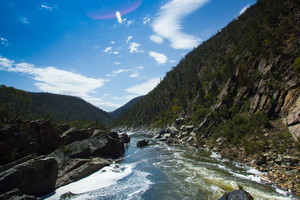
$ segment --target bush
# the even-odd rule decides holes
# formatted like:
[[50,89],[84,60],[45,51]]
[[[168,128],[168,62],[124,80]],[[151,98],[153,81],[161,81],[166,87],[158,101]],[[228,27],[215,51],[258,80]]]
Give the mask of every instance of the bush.
[[294,60],[293,67],[294,71],[298,74],[300,74],[300,57],[298,57]]

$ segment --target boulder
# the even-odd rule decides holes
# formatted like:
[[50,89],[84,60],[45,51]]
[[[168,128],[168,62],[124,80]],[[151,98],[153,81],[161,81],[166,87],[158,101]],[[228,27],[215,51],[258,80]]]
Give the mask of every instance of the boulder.
[[150,140],[142,139],[140,140],[138,140],[137,145],[138,147],[142,147],[148,145],[149,141]]
[[86,139],[90,137],[91,135],[87,130],[83,130],[79,129],[72,127],[74,128],[71,128],[62,134],[61,139],[63,144],[69,144],[76,141],[81,141]]
[[58,169],[58,165],[57,161],[53,158],[47,157],[39,157],[18,165],[0,173],[0,194],[6,193],[17,188],[24,194],[38,196],[42,196],[54,190],[55,189],[55,185],[57,178]]
[[243,190],[234,190],[234,191],[227,193],[226,193],[218,200],[253,200],[253,197],[247,192]]
[[123,133],[119,136],[121,140],[123,143],[129,143],[130,141],[130,135],[129,137],[127,133]]
[[89,143],[90,150],[91,152],[91,156],[97,157],[108,158],[117,158],[123,155],[125,151],[124,147],[124,143],[120,140],[118,134],[115,132],[111,132],[111,133],[97,137],[92,138],[88,139]]

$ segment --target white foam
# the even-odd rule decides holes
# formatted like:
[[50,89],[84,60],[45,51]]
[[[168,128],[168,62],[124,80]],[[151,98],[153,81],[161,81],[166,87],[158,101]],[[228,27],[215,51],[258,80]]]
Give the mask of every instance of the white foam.
[[43,197],[46,199],[53,200],[59,199],[60,196],[65,193],[69,192],[69,191],[75,194],[78,194],[95,190],[113,185],[117,183],[117,181],[129,175],[132,171],[133,165],[126,165],[119,167],[116,165],[112,164],[112,165],[105,167],[98,171],[78,181],[69,184],[62,187],[58,188],[52,196],[45,195],[47,196]]
[[221,154],[217,152],[212,152],[210,156],[212,158],[221,158]]

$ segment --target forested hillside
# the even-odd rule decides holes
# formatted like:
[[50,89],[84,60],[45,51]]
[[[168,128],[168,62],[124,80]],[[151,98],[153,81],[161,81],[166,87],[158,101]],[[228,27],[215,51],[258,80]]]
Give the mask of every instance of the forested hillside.
[[112,118],[108,113],[77,97],[62,95],[46,93],[33,93],[27,92],[10,87],[2,85],[0,89],[0,98],[1,118],[6,118],[6,120],[12,120],[17,118],[28,119],[41,119],[45,118],[50,119],[56,122],[74,122],[74,125],[78,125],[81,123],[87,123],[87,121],[94,122],[100,124],[108,124],[112,122]]
[[[299,101],[300,35],[300,2],[296,0],[258,0],[256,4],[248,9],[244,14],[235,19],[219,32],[196,48],[184,57],[175,68],[169,71],[159,85],[144,98],[116,119],[116,125],[125,125],[134,126],[147,125],[151,127],[164,126],[171,124],[180,116],[188,123],[199,125],[199,135],[209,135],[221,129],[224,123],[229,123],[233,117],[250,119],[253,113],[260,113],[270,119],[284,118]],[[293,129],[299,129],[298,121],[293,124]]]

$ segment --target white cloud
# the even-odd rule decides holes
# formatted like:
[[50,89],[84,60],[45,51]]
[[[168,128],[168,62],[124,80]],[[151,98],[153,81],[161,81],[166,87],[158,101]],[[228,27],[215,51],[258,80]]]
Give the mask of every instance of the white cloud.
[[191,13],[195,11],[209,1],[209,0],[173,0],[161,7],[160,11],[157,18],[153,22],[152,27],[154,31],[158,35],[169,40],[171,42],[171,46],[176,49],[190,49],[198,45],[201,39],[191,35],[182,32],[182,28],[181,23],[182,19],[187,16]]
[[141,45],[141,44],[134,42],[133,42],[129,44],[130,53],[142,53],[143,51],[138,49]]
[[150,23],[151,19],[149,16],[147,16],[143,18],[143,24],[145,24]]
[[139,76],[139,73],[134,73],[130,75],[131,78],[135,78]]
[[107,74],[106,76],[111,77],[115,77],[119,74],[121,73],[131,71],[128,69],[121,69],[113,71],[112,72],[111,74]]
[[239,15],[243,14],[250,6],[250,4],[247,5],[240,10]]
[[111,73],[115,74],[121,74],[119,73],[130,71],[129,69],[118,69],[120,70],[116,70]]
[[26,24],[30,24],[30,23],[26,17],[21,17],[20,19],[22,23]]
[[14,63],[14,61],[8,59],[0,56],[0,70],[3,70],[10,69]]
[[1,37],[0,40],[2,45],[7,46],[5,47],[9,46],[9,43],[7,39]]
[[150,38],[150,40],[156,43],[160,43],[159,44],[163,43],[164,40],[161,36],[157,35],[151,35]]
[[126,26],[130,26],[134,21],[135,20],[127,20],[125,17],[124,22]]
[[120,52],[116,51],[111,52],[116,55],[119,54],[119,53]]
[[138,69],[140,69],[140,70],[145,68],[143,67],[145,66],[139,66]]
[[149,52],[149,56],[154,58],[159,65],[162,64],[166,63],[168,60],[168,58],[163,54],[151,51]]
[[115,65],[120,65],[122,63],[115,61],[114,62]]
[[53,7],[48,6],[44,4],[42,4],[41,7],[42,8],[46,9],[50,11],[54,10],[53,9]]
[[122,104],[115,103],[111,102],[104,101],[103,99],[99,98],[94,98],[91,97],[87,98],[83,98],[87,101],[91,103],[96,106],[103,108],[105,108],[106,111],[111,111],[116,109],[122,106]]
[[173,63],[177,62],[175,61],[177,60],[171,60],[168,62]]
[[99,78],[90,78],[83,75],[72,72],[67,71],[58,69],[53,67],[40,68],[28,63],[20,63],[16,64],[12,61],[2,57],[0,59],[0,66],[1,64],[0,70],[31,75],[30,77],[34,80],[37,81],[34,85],[38,87],[41,91],[46,92],[61,94],[76,96],[83,98],[90,98],[90,93],[94,93],[96,89],[102,87],[107,80]]
[[127,45],[129,42],[133,37],[134,36],[128,36],[127,40],[126,41]]
[[115,41],[112,41],[109,43],[114,44],[115,44]]
[[146,94],[156,87],[160,80],[159,78],[153,78],[151,79],[146,82],[136,85],[132,86],[133,87],[128,88],[125,90],[126,92],[138,95],[144,95]]
[[112,53],[112,46],[108,47],[107,48],[103,50],[103,52],[108,53]]

